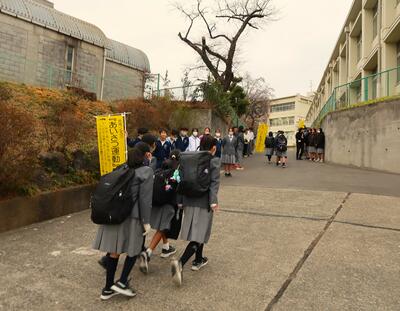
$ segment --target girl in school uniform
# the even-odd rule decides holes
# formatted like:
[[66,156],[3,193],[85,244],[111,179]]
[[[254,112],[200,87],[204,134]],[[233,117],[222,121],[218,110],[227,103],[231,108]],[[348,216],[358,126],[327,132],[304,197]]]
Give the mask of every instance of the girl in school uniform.
[[167,132],[164,128],[159,131],[160,136],[157,142],[156,143],[156,148],[154,152],[153,151],[153,155],[157,160],[157,164],[156,169],[161,168],[162,165],[165,160],[169,158],[170,153],[172,149],[172,145],[170,141],[167,138]]
[[235,169],[236,159],[236,153],[237,139],[235,135],[234,134],[234,130],[233,128],[229,128],[228,135],[222,141],[222,156],[221,160],[223,165],[224,165],[225,177],[231,177],[232,175],[230,171]]
[[[210,185],[209,190],[200,197],[191,197],[182,195],[178,195],[178,206],[184,208],[184,214],[181,232],[181,239],[189,242],[183,254],[179,260],[173,260],[171,263],[171,269],[173,281],[177,286],[181,286],[182,282],[182,271],[184,266],[194,254],[196,259],[192,262],[192,270],[197,271],[208,264],[208,259],[203,256],[203,250],[204,244],[208,243],[211,234],[212,224],[214,212],[218,210],[218,194],[220,179],[220,168],[219,159],[215,157],[211,160],[210,171]],[[200,150],[209,152],[214,156],[216,151],[216,139],[211,136],[204,138],[201,144]]]
[[[105,252],[109,254],[106,261],[106,283],[100,297],[103,300],[107,300],[115,295],[120,294],[130,297],[136,296],[136,292],[130,287],[128,279],[130,273],[142,249],[143,239],[150,231],[150,219],[152,204],[153,180],[153,170],[149,167],[143,164],[146,158],[151,158],[150,147],[141,142],[141,148],[136,147],[130,150],[128,154],[128,166],[136,172],[132,182],[133,204],[131,215],[122,224],[116,225],[103,225],[99,226],[97,234],[93,244],[93,248]],[[120,255],[127,254],[121,275],[118,281],[115,282],[115,275]],[[142,149],[146,146],[145,153]]]
[[[176,195],[174,195],[168,203],[161,206],[153,205],[151,214],[150,223],[152,229],[156,230],[156,231],[149,246],[146,251],[141,253],[141,257],[145,257],[146,262],[149,262],[154,250],[162,239],[163,242],[161,258],[167,258],[176,253],[176,249],[169,244],[168,235],[171,228],[171,223],[173,219],[179,211],[177,211]],[[179,165],[180,150],[173,150],[171,154],[170,158],[164,162],[162,168],[166,170],[168,169],[177,170]],[[169,185],[171,186],[171,190],[176,193],[176,189],[179,179],[175,173],[169,181]]]

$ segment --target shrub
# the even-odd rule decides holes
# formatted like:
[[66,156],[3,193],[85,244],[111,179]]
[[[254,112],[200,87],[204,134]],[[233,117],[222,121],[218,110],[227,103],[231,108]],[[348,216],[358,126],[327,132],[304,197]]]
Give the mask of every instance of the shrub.
[[38,149],[32,142],[35,136],[35,127],[36,129],[35,119],[28,113],[7,103],[0,101],[0,122],[1,126],[0,137],[0,194],[17,191],[28,187],[31,178],[37,161]]

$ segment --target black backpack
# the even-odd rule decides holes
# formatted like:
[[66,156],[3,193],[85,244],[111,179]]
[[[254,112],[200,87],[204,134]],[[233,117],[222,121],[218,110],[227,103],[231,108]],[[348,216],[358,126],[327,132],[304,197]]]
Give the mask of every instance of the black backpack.
[[178,193],[186,196],[193,197],[199,197],[205,194],[209,189],[211,180],[210,169],[212,156],[209,152],[205,151],[201,151],[199,152],[187,152],[181,153],[180,160],[180,165],[179,169],[181,181],[178,187]]
[[91,216],[92,221],[96,224],[103,225],[111,225],[120,224],[128,218],[131,213],[134,203],[132,197],[131,185],[135,174],[135,170],[131,169],[125,164],[118,167],[112,172],[101,177],[99,182],[90,200]]
[[171,168],[167,169],[157,169],[154,174],[153,195],[152,202],[153,206],[161,206],[167,204],[172,204],[176,193],[176,183],[169,181],[174,174],[175,170]]
[[283,135],[279,136],[278,135],[277,142],[277,150],[280,152],[285,152],[287,151],[287,147],[285,138],[284,138]]

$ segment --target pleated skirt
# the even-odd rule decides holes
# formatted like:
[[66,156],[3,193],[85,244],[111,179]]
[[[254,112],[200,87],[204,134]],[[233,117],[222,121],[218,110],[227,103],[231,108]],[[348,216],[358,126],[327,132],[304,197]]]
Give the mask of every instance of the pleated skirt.
[[213,211],[209,211],[207,208],[193,207],[185,207],[184,210],[180,239],[188,241],[192,241],[205,244],[208,243],[211,234],[213,218]]
[[116,225],[100,225],[98,229],[97,234],[93,243],[93,248],[100,251],[109,253],[126,254],[131,257],[139,255],[142,249],[143,237],[143,226],[138,219],[129,217],[122,224]]
[[160,206],[153,206],[152,209],[150,221],[150,226],[151,224],[152,229],[160,231],[170,230],[171,222],[172,219],[175,215],[175,210],[174,206],[167,204],[166,205]]

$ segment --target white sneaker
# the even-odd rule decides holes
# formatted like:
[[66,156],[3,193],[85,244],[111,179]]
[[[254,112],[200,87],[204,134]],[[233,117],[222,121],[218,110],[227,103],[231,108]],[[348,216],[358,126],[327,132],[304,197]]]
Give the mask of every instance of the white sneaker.
[[118,280],[111,288],[112,290],[118,293],[126,296],[131,298],[136,296],[137,294],[135,291],[130,288],[129,283],[125,284],[124,284],[119,281]]

